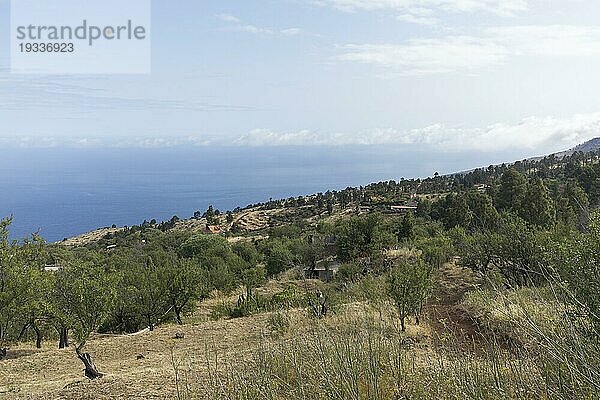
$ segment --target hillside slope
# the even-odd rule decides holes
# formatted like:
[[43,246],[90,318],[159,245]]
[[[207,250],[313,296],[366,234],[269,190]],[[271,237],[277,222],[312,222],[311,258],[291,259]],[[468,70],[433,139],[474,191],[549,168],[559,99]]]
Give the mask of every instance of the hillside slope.
[[[232,378],[220,375],[229,368],[252,364],[260,352],[270,348],[279,349],[291,343],[302,344],[328,331],[341,339],[349,332],[360,329],[363,335],[368,332],[375,335],[377,330],[367,328],[377,315],[376,311],[366,303],[353,301],[339,305],[335,313],[322,320],[312,318],[306,309],[294,308],[273,313],[264,313],[236,319],[212,321],[208,316],[210,308],[233,298],[216,296],[204,302],[184,326],[164,325],[151,332],[147,330],[131,335],[96,335],[86,347],[105,376],[93,382],[82,376],[82,366],[75,354],[74,349],[58,350],[55,343],[46,342],[42,351],[26,345],[11,349],[11,356],[3,361],[0,371],[0,399],[7,399],[128,399],[160,399],[183,398],[213,399],[220,398],[212,390],[224,384],[214,378],[228,379]],[[384,337],[398,343],[421,361],[436,356],[436,344],[443,337],[453,337],[467,353],[478,341],[471,322],[456,317],[456,309],[462,297],[456,295],[475,285],[473,276],[452,264],[447,264],[439,276],[431,306],[426,312],[429,316],[419,325],[409,324],[406,334],[399,333],[394,308],[384,310],[381,328],[385,331]],[[321,284],[316,281],[270,281],[257,291],[269,292],[288,284],[310,287]],[[283,334],[274,331],[273,316],[284,315],[290,324]],[[174,339],[177,334],[184,334],[184,339]]]
[[575,147],[567,152],[571,154],[575,152],[583,152],[585,153],[600,150],[600,137],[597,137]]

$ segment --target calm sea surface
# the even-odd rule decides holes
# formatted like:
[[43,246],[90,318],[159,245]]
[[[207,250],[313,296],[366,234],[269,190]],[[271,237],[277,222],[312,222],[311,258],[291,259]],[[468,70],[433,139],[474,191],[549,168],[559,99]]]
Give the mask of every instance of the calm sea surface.
[[220,209],[225,210],[275,198],[284,198],[361,185],[390,179],[425,177],[437,172],[449,173],[486,165],[525,158],[534,154],[518,153],[479,153],[442,152],[420,147],[363,146],[356,147],[209,148],[145,150],[105,149],[4,149],[0,158],[0,217],[14,215],[11,237],[19,238],[41,229],[42,236],[53,242],[100,227],[116,224],[120,226],[138,224],[145,219],[167,220],[174,215],[184,218],[190,217],[195,210],[204,210],[211,204]]

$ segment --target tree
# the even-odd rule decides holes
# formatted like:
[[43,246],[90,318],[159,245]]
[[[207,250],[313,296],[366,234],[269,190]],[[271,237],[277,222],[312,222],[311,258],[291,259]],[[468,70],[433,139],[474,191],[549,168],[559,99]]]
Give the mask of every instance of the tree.
[[181,246],[179,250],[180,255],[185,258],[197,258],[202,261],[208,261],[208,259],[216,257],[225,257],[231,253],[231,248],[226,239],[220,236],[212,235],[195,235],[188,238]]
[[445,226],[449,229],[459,226],[469,228],[473,218],[473,214],[468,206],[466,196],[463,194],[451,194],[446,197],[444,201],[437,203],[438,209],[436,213],[437,217],[442,220]]
[[502,244],[505,238],[500,233],[489,231],[480,231],[468,236],[460,249],[460,265],[485,274],[498,263],[501,252]]
[[335,237],[332,235],[328,235],[329,231],[328,232],[329,227],[322,225],[317,228],[323,232],[325,236],[319,235],[309,235],[305,241],[298,239],[291,244],[288,248],[292,247],[299,256],[298,263],[304,264],[304,266],[313,270],[316,268],[318,262],[333,252],[334,245],[326,245],[326,240],[335,241]]
[[[246,293],[246,300],[249,301],[253,295],[253,288],[264,282],[268,272],[263,264],[263,257],[254,244],[249,242],[240,242],[232,245],[233,255],[235,257],[231,259],[232,266],[236,271],[239,281],[244,285]],[[272,253],[273,248],[270,248],[267,257],[267,264],[274,263],[274,259],[278,259],[278,256]],[[288,259],[283,259],[276,262],[276,266],[271,266],[275,270],[283,265],[278,262],[285,263]],[[275,239],[275,244],[280,244],[283,239]],[[268,257],[272,257],[270,261]]]
[[361,258],[370,258],[380,256],[383,250],[395,242],[393,235],[384,229],[381,218],[378,214],[370,214],[364,217],[354,217],[341,223],[338,228],[338,256],[342,262],[346,262]]
[[232,212],[231,211],[227,211],[226,216],[226,220],[228,224],[232,224],[234,221],[234,216]]
[[399,315],[402,331],[405,332],[405,319],[411,315],[416,315],[418,324],[418,316],[431,290],[432,284],[433,268],[424,262],[420,257],[416,259],[407,259],[395,260],[393,266],[387,276],[387,287],[388,295],[395,304]]
[[220,213],[219,210],[215,210],[213,206],[211,204],[203,215],[204,219],[205,217],[209,225],[214,225],[218,224],[219,220],[218,215],[219,217]]
[[42,274],[41,266],[43,265],[44,253],[44,241],[35,234],[21,243],[8,241],[9,227],[13,219],[9,218],[0,221],[0,349],[9,341],[20,341],[31,328],[36,332],[36,346],[41,348],[42,336],[41,325],[47,317],[47,281]]
[[467,192],[467,203],[472,216],[470,227],[470,231],[493,229],[497,227],[499,218],[499,214],[495,207],[494,207],[492,198],[487,194],[474,191]]
[[340,266],[338,272],[335,277],[338,281],[346,283],[352,283],[359,282],[363,276],[363,272],[364,268],[360,264],[353,262],[347,263]]
[[513,211],[518,212],[522,201],[525,196],[527,188],[527,181],[523,175],[514,168],[509,168],[502,176],[500,180],[500,185],[495,199],[495,203],[498,210],[503,211]]
[[166,261],[164,258],[156,263],[154,259],[160,255],[158,254],[148,255],[145,261],[141,263],[136,260],[129,265],[126,271],[124,286],[130,290],[132,294],[139,312],[144,318],[148,328],[152,331],[162,316],[168,312],[169,306],[167,296],[167,274]]
[[422,218],[429,218],[431,213],[432,203],[430,200],[426,199],[419,199],[417,205],[416,216]]
[[252,242],[244,241],[239,242],[235,243],[231,246],[232,251],[239,257],[243,260],[251,265],[255,265],[261,263],[263,259],[262,254],[258,251],[256,247]]
[[46,250],[45,241],[35,233],[31,238],[26,238],[18,248],[20,255],[20,279],[22,283],[21,290],[22,301],[21,306],[23,314],[22,318],[25,324],[19,336],[19,340],[30,329],[34,330],[36,338],[36,347],[41,349],[43,337],[43,326],[48,322],[50,305],[50,291],[51,283],[48,275],[43,272],[43,265],[45,264]]
[[594,323],[596,330],[600,329],[600,213],[596,212],[592,217],[586,232],[572,236],[563,242],[555,243],[556,250],[553,258],[563,278],[568,284],[569,288],[574,295],[575,299],[570,301],[578,311],[584,314]]
[[187,309],[192,307],[197,301],[201,301],[208,297],[212,288],[208,280],[208,274],[198,263],[188,259],[179,260],[175,258],[166,263],[164,276],[167,301],[174,312],[176,320],[179,325],[183,324],[181,317],[183,312]]
[[265,269],[263,265],[256,265],[254,266],[250,266],[242,271],[241,275],[242,277],[242,282],[246,290],[246,297],[247,301],[253,298],[253,289],[265,281],[266,273]]
[[50,277],[46,274],[38,267],[26,267],[22,273],[22,279],[26,281],[26,284],[22,286],[23,294],[22,292],[23,300],[22,306],[24,322],[25,323],[18,338],[19,341],[30,328],[35,332],[36,348],[40,349],[42,347],[43,333],[43,329],[51,317],[50,311],[51,307],[50,290],[51,284]]
[[375,276],[372,274],[368,274],[358,282],[359,288],[371,307],[378,312],[380,321],[383,319],[383,310],[389,305],[388,286],[388,281],[385,276]]
[[52,288],[50,294],[50,309],[49,313],[51,317],[51,321],[59,336],[59,349],[69,347],[69,331],[74,324],[72,317],[68,311],[62,308],[64,304],[60,290],[60,288],[57,284],[58,281],[55,276],[52,276]]
[[412,213],[407,213],[405,216],[398,220],[395,230],[396,237],[398,242],[400,243],[406,240],[412,239],[414,235],[415,219]]
[[440,268],[445,263],[451,260],[455,252],[452,240],[448,237],[439,235],[432,237],[418,239],[415,243],[415,247],[421,251],[424,259],[428,264]]
[[333,201],[329,199],[328,201],[327,199],[327,209],[328,215],[332,216],[334,209],[334,205]]
[[590,214],[589,210],[590,206],[589,197],[577,182],[568,182],[565,188],[564,194],[575,218],[575,222],[578,229],[582,230],[587,226]]
[[293,255],[283,239],[274,239],[269,241],[267,251],[266,259],[267,275],[272,276],[284,271],[292,266],[293,260]]
[[8,340],[8,332],[17,316],[15,312],[15,307],[18,302],[17,294],[19,293],[17,280],[18,276],[15,255],[15,247],[10,244],[8,240],[9,230],[12,218],[9,218],[0,220],[0,351]]
[[96,367],[89,353],[82,352],[84,347],[91,334],[96,331],[108,317],[112,309],[114,297],[115,283],[112,275],[108,273],[103,267],[90,263],[83,263],[66,267],[57,273],[56,287],[59,294],[62,307],[74,323],[74,332],[77,343],[76,354],[85,366],[85,375],[90,379],[95,379],[103,376]]
[[545,282],[545,273],[547,269],[547,256],[550,238],[547,232],[541,231],[518,216],[510,213],[504,213],[501,217],[499,229],[495,231],[486,231],[475,233],[468,242],[461,258],[461,264],[485,273],[494,268],[500,271],[509,285],[518,286],[531,286]]
[[232,250],[231,246],[226,239],[220,236],[210,235],[195,235],[190,237],[179,247],[178,252],[179,256],[183,258],[191,259],[201,265],[203,269],[207,271],[209,279],[214,289],[225,290],[229,291],[235,289],[239,283],[241,270],[244,268],[244,261],[236,254]]
[[553,202],[548,189],[541,179],[537,178],[528,184],[524,195],[521,199],[520,205],[517,213],[525,220],[532,224],[542,227],[549,227],[554,223],[556,214]]

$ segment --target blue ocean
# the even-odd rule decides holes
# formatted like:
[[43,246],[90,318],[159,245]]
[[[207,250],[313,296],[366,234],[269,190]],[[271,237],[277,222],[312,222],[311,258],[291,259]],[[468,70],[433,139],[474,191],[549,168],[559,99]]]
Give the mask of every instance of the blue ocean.
[[14,220],[11,230],[11,238],[20,238],[38,231],[46,240],[54,242],[101,227],[139,224],[145,219],[168,220],[174,215],[187,219],[196,210],[205,210],[209,205],[224,210],[277,198],[284,198],[367,184],[380,181],[432,176],[436,171],[443,174],[520,159],[534,155],[523,152],[489,153],[457,152],[443,152],[420,146],[357,146],[353,147],[271,147],[259,148],[237,147],[233,148],[215,147],[151,149],[7,149],[0,157],[0,217],[13,215]]

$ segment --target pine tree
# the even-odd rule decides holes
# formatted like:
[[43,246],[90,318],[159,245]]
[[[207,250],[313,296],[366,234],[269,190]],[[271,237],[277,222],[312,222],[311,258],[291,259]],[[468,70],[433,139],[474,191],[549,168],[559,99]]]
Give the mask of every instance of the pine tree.
[[527,189],[527,181],[523,174],[522,174],[513,168],[509,168],[502,176],[501,179],[500,186],[495,199],[496,207],[499,211],[518,211],[525,196]]
[[541,227],[550,227],[554,222],[556,213],[553,201],[551,197],[548,189],[541,179],[537,178],[527,185],[527,189],[524,197],[521,202],[521,206],[519,209],[519,215],[528,222]]

